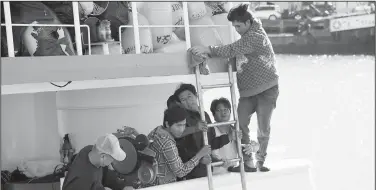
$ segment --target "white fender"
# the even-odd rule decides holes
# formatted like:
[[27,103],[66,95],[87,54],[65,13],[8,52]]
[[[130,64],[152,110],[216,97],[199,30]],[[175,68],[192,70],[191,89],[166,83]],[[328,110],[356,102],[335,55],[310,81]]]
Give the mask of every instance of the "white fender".
[[[108,51],[110,55],[114,55],[121,54],[120,49],[120,44],[108,44],[108,46],[96,45],[91,46],[91,55],[105,55],[105,52]],[[88,53],[88,51],[86,51],[86,56]]]
[[[22,35],[22,38],[25,45],[24,45],[27,50],[31,56],[35,56],[34,55],[37,50],[38,46],[38,40],[33,37],[33,34],[37,36],[38,36],[38,31],[34,30],[34,27],[30,26],[26,28],[26,29]],[[65,37],[70,38],[68,31],[63,29],[64,28],[58,28],[56,32],[57,32],[58,38],[56,41]],[[72,48],[69,43],[68,46],[64,44],[60,44],[60,47],[64,54],[68,56],[70,55],[68,48]],[[30,24],[39,24],[37,23],[39,22],[35,21]],[[46,54],[43,56],[48,56],[48,52],[42,52]],[[46,33],[42,34],[45,35],[49,32],[45,31]],[[39,40],[43,40],[43,36],[42,38]]]
[[81,10],[79,10],[84,12],[82,13],[86,16],[92,13],[94,9],[94,3],[92,2],[78,2],[80,6],[79,6]]
[[[195,27],[196,28],[191,28],[191,45],[194,46],[198,46],[198,45],[202,46],[217,45],[222,45],[222,42],[219,34],[216,28],[210,27],[205,27],[201,28]],[[206,16],[197,20],[193,20],[191,21],[191,25],[212,25],[214,24],[210,17]]]
[[181,41],[178,36],[174,33],[172,33],[171,43],[181,42],[179,41]]
[[228,13],[230,9],[229,3],[227,2],[214,2],[209,1],[205,2],[205,4],[208,17],[209,16],[215,16],[213,15]]
[[170,53],[181,52],[185,52],[186,50],[186,42],[184,41],[176,41],[178,42],[173,42],[161,48],[154,51],[156,53]]
[[[150,24],[151,25],[171,25],[172,21],[172,9],[171,2],[145,2],[143,6],[143,9],[142,14],[146,17]],[[152,36],[153,48],[156,49],[160,48],[170,43],[171,39],[172,31],[173,30],[170,26],[166,28],[151,28]]]
[[[170,24],[175,25],[184,25],[184,15],[182,5],[180,2],[171,2],[172,10],[172,23]],[[176,30],[181,28],[178,27],[176,28],[174,28],[173,31],[177,31]]]
[[232,43],[230,31],[232,28],[228,28],[231,27],[232,27],[227,19],[227,13],[221,13],[223,14],[218,14],[211,17],[214,24],[217,25],[227,25],[228,27],[216,27],[217,30],[221,38],[223,45],[226,45]]
[[[25,43],[25,47],[29,53],[30,55],[34,55],[35,52],[37,48],[37,44],[38,42],[32,35],[32,33],[36,33],[32,26],[28,26],[22,35],[23,41]],[[30,24],[36,24],[39,22],[35,21]]]
[[185,28],[183,27],[179,28],[177,28],[174,32],[174,33],[180,40],[184,40],[185,42]]
[[[126,28],[123,33],[122,31],[121,37],[122,41],[122,46],[125,54],[134,54],[135,52],[135,48],[134,31],[133,27],[131,28]],[[140,47],[141,53],[152,53],[153,51],[152,35],[151,31],[149,27],[145,28],[139,28],[140,40]],[[138,13],[138,17],[139,25],[149,25],[149,23],[147,19],[142,15]],[[133,25],[133,17],[131,12],[130,11],[129,16],[130,20],[129,25]]]
[[207,14],[206,9],[204,2],[188,2],[188,10],[189,18],[190,20],[194,20],[199,19],[203,17]]

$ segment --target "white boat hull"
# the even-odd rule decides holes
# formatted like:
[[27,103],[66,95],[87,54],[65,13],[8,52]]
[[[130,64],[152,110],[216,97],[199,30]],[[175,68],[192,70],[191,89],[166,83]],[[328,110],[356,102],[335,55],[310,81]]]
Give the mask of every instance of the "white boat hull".
[[[246,173],[247,186],[247,190],[275,190],[279,189],[298,190],[315,190],[315,188],[311,176],[311,164],[308,160],[287,159],[268,164],[271,168],[271,172],[266,172]],[[145,188],[143,189],[152,190],[186,190],[199,189],[201,190],[208,189],[208,181],[206,177],[184,181],[168,184]],[[213,182],[214,190],[242,190],[241,186],[240,173],[227,173],[213,176]]]

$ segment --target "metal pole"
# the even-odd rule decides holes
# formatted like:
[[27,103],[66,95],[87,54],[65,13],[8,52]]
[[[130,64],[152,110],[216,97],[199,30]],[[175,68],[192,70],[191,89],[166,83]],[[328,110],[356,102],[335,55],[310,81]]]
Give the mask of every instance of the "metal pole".
[[78,2],[76,1],[77,2],[72,2],[73,14],[74,20],[75,38],[76,43],[77,55],[81,56],[82,54],[83,56],[82,49],[81,33],[80,26],[79,9]]
[[234,80],[232,64],[230,62],[228,65],[228,73],[229,79],[231,86],[230,85],[231,98],[233,110],[233,116],[235,121],[237,121],[235,124],[236,129],[237,143],[238,154],[240,159],[239,165],[240,169],[241,180],[242,186],[242,190],[247,190],[246,183],[245,173],[244,164],[244,160],[242,152],[241,143],[240,139],[238,138],[239,124],[237,109],[236,99],[235,94],[235,84]]
[[140,54],[141,53],[140,46],[140,42],[139,27],[138,14],[136,2],[133,2],[131,3],[132,9],[133,24],[134,28],[134,34],[135,50],[136,54]]
[[185,35],[186,41],[186,46],[188,50],[191,46],[190,31],[189,21],[188,10],[187,2],[182,2],[183,6],[184,20]]
[[4,2],[4,12],[5,20],[6,32],[8,48],[8,57],[15,57],[14,48],[13,34],[12,29],[12,22],[11,18],[10,5],[9,1],[5,1],[7,2]]

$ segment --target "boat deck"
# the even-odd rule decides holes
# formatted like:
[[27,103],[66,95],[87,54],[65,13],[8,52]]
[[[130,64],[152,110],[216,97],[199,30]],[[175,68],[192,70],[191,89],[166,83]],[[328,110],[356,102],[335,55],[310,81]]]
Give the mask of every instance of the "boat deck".
[[[294,159],[287,159],[279,161],[273,162],[267,165],[271,168],[271,172],[266,172],[246,173],[247,189],[264,190],[286,189],[291,190],[314,190],[315,188],[311,176],[311,164],[308,160]],[[142,189],[149,190],[174,190],[178,189],[180,190],[203,189],[208,189],[207,177],[202,178],[178,182],[170,184],[156,186]],[[241,190],[241,182],[239,173],[224,173],[226,174],[214,175],[213,178],[214,190],[227,190],[231,189]]]

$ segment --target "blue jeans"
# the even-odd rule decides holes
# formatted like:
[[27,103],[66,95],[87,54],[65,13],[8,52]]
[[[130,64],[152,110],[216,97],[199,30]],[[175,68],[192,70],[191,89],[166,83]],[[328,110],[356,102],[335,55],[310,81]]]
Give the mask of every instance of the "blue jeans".
[[[256,95],[248,97],[240,97],[238,105],[238,114],[240,130],[242,130],[243,134],[242,141],[241,139],[242,144],[246,144],[250,143],[249,129],[248,125],[249,125],[252,114],[256,112],[257,116],[258,124],[257,138],[260,145],[260,149],[256,154],[256,159],[259,161],[264,161],[267,154],[267,150],[270,134],[270,124],[272,113],[276,106],[277,99],[279,95],[279,89],[278,85],[273,87]],[[247,161],[252,160],[252,156],[246,156],[243,158]]]

